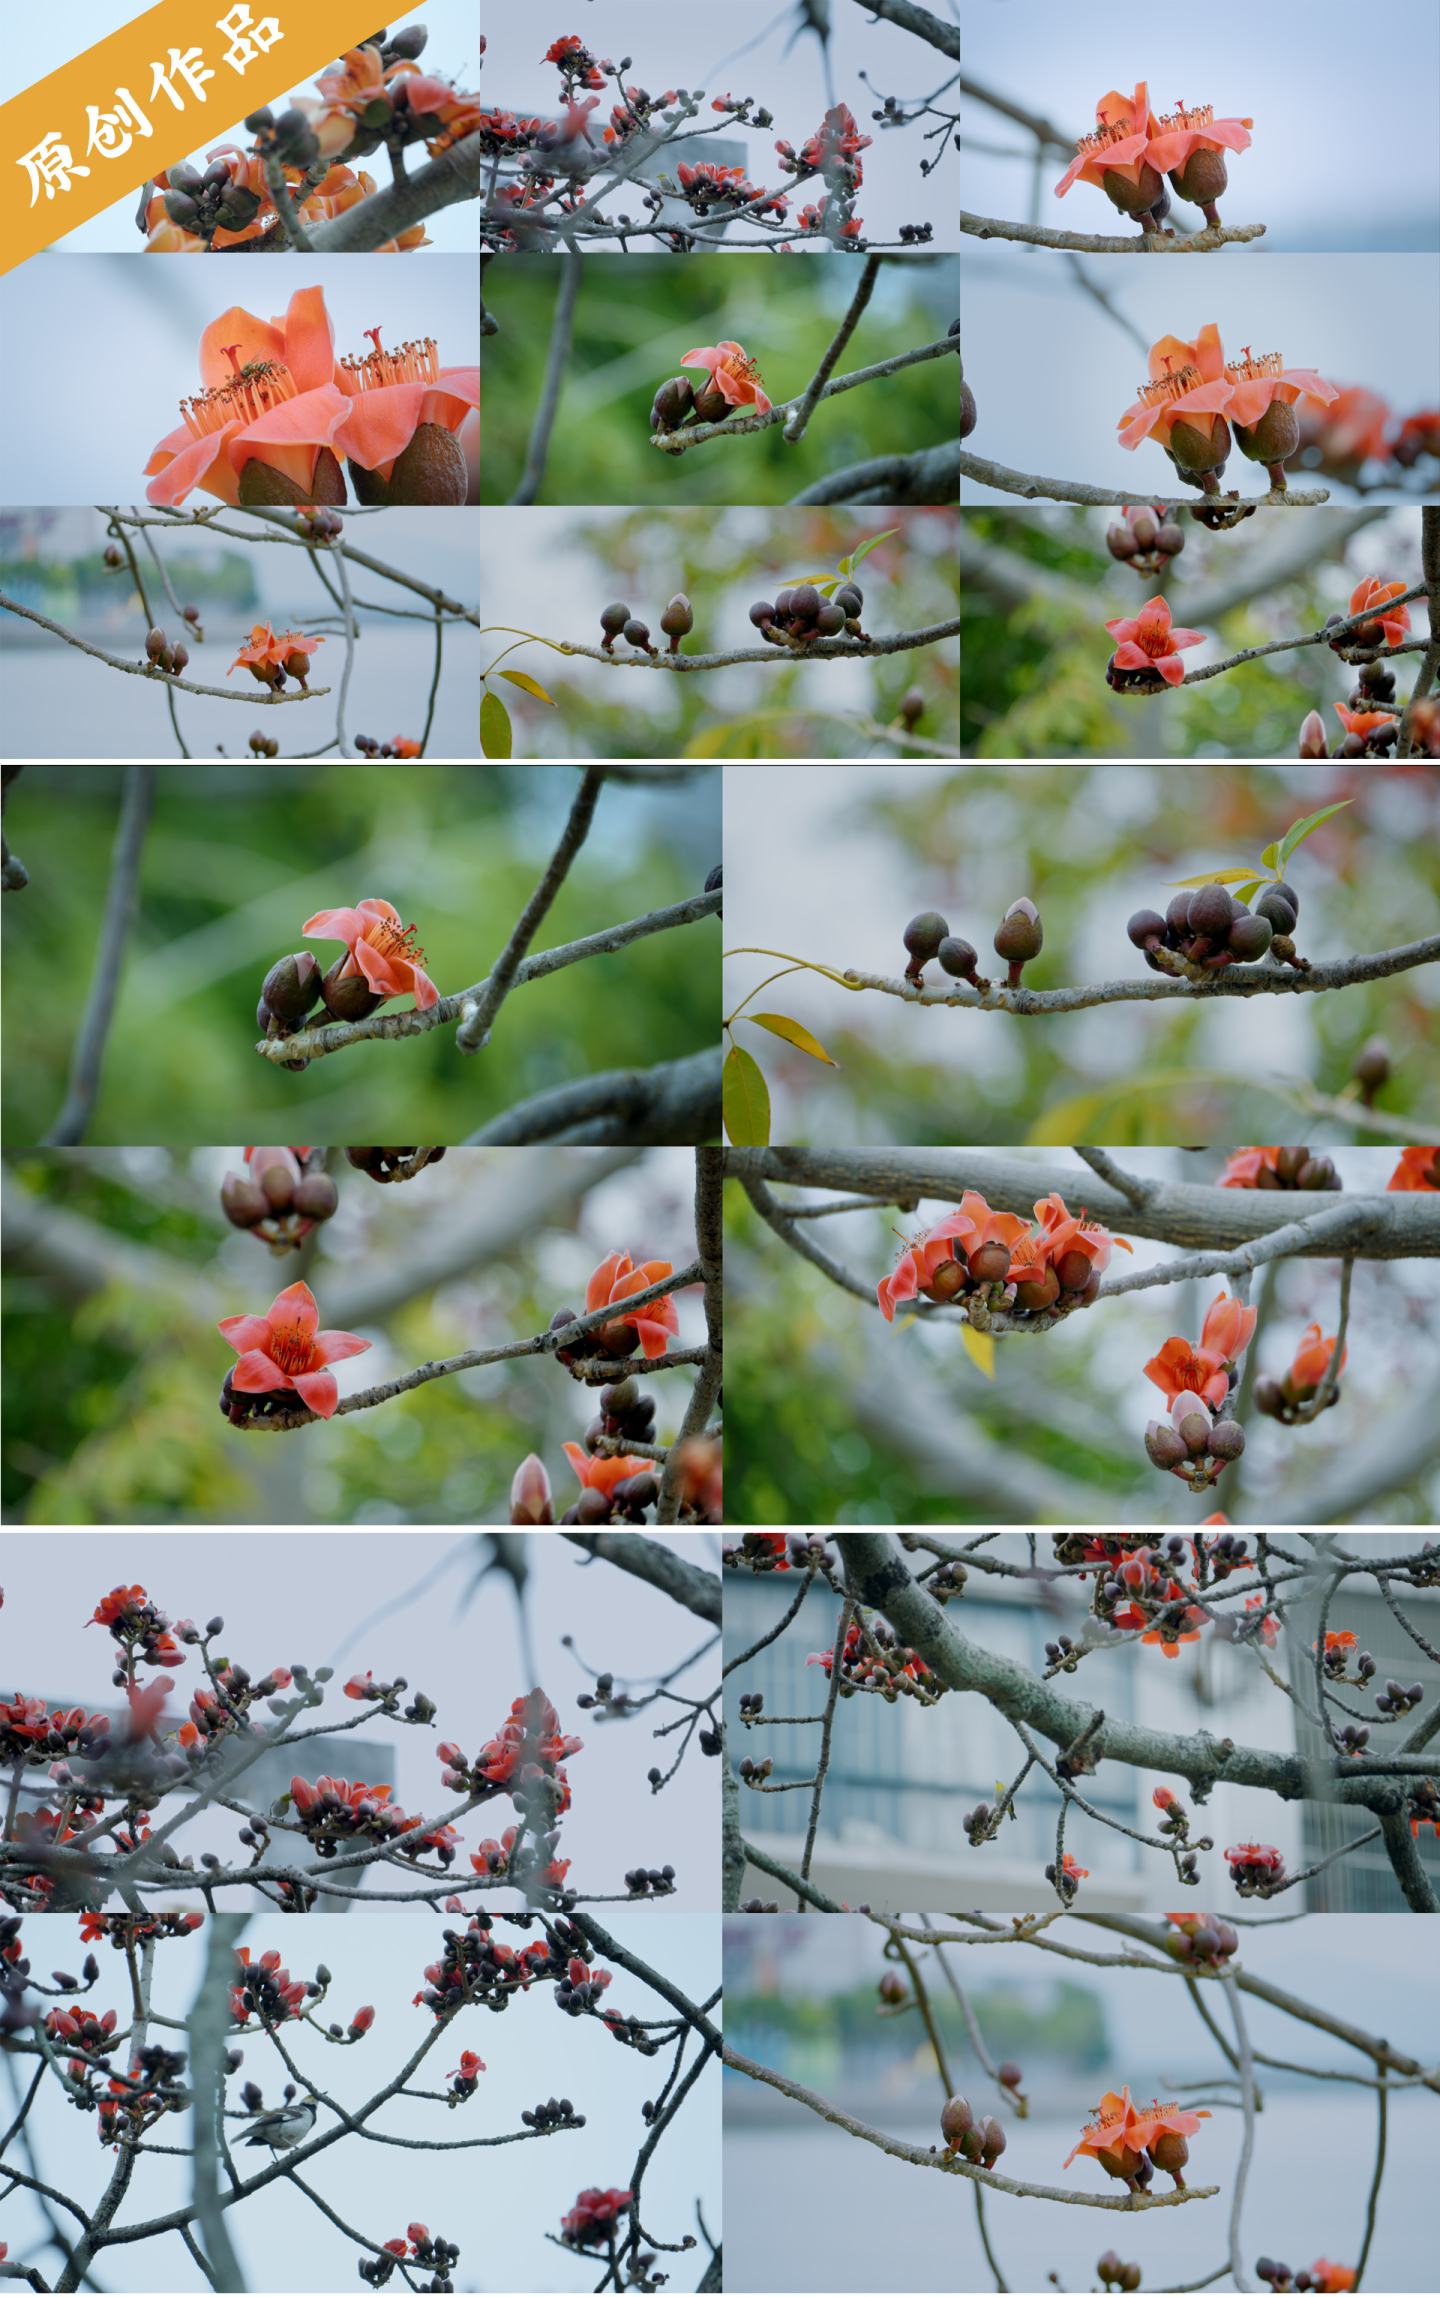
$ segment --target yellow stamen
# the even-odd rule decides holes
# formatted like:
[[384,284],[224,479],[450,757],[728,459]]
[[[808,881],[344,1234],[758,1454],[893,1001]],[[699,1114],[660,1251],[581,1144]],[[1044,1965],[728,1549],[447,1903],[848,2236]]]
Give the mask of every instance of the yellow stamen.
[[231,383],[180,402],[180,413],[192,435],[198,439],[224,428],[232,420],[252,422],[285,401],[299,394],[286,366],[265,359],[237,367]]
[[1208,104],[1187,111],[1182,101],[1177,100],[1177,109],[1173,116],[1161,116],[1159,123],[1162,130],[1202,130],[1211,126],[1214,118],[1213,106]]
[[1138,395],[1148,405],[1157,406],[1167,399],[1177,399],[1201,381],[1198,367],[1188,364],[1175,373],[1168,373],[1162,378],[1139,387]]
[[1077,151],[1093,153],[1130,136],[1134,132],[1129,126],[1103,123],[1092,132],[1077,139]]
[[1249,347],[1245,346],[1242,358],[1226,363],[1226,376],[1233,381],[1247,380],[1280,375],[1283,366],[1282,355],[1278,352],[1252,356]]
[[404,343],[398,351],[389,351],[378,346],[362,360],[347,355],[340,363],[354,386],[360,390],[412,382],[437,383],[440,379],[436,341],[432,338]]

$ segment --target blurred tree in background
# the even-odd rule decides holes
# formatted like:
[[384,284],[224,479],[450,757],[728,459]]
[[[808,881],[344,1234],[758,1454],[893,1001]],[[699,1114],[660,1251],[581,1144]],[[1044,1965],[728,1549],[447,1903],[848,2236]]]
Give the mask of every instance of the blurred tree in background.
[[[731,875],[728,946],[763,945],[832,966],[900,977],[906,920],[932,908],[977,949],[981,974],[1004,980],[991,943],[1004,909],[1022,895],[1039,905],[1045,942],[1023,977],[1036,991],[1144,974],[1124,927],[1134,910],[1166,907],[1177,879],[1252,861],[1292,823],[1330,803],[1351,801],[1298,847],[1286,872],[1303,899],[1296,948],[1314,962],[1394,948],[1440,931],[1440,778],[1432,765],[1337,764],[1309,766],[906,766],[893,779],[873,773],[836,786],[794,775],[781,788],[744,774],[727,776],[727,838],[756,859]],[[1134,1002],[1032,1017],[944,1008],[914,1009],[882,994],[852,995],[812,974],[795,973],[764,1000],[801,1019],[841,1066],[830,1069],[740,1025],[740,1038],[759,1059],[772,1091],[774,1141],[957,1144],[1246,1141],[1261,1129],[1327,1142],[1395,1136],[1364,1131],[1364,1110],[1352,1096],[1347,1116],[1299,1114],[1307,1087],[1330,1098],[1346,1090],[1359,1049],[1377,1032],[1389,1041],[1393,1071],[1375,1103],[1415,1141],[1435,1136],[1437,965],[1323,993],[1167,1004]],[[738,956],[726,969],[727,1013],[773,968],[770,959]],[[768,835],[784,862],[764,862],[756,845]],[[947,981],[932,963],[925,982]]]
[[[785,581],[834,574],[839,560],[891,526],[899,530],[866,556],[858,576],[865,598],[862,625],[875,636],[933,626],[956,617],[958,581],[953,559],[955,511],[813,508],[780,512],[677,510],[662,519],[645,510],[577,518],[565,538],[567,573],[582,553],[592,564],[593,617],[576,628],[517,595],[504,551],[481,574],[485,623],[521,621],[553,638],[600,644],[599,608],[613,598],[656,603],[648,623],[658,638],[658,609],[677,589],[689,597],[695,621],[685,651],[732,651],[759,643],[748,610]],[[878,737],[855,728],[857,709],[881,727],[895,718],[901,696],[914,685],[926,699],[913,731],[937,743],[955,745],[960,641],[950,637],[920,648],[851,663],[757,662],[684,676],[619,673],[581,658],[568,666],[546,647],[515,654],[544,684],[557,707],[552,710],[514,690],[505,697],[517,725],[516,748],[573,757],[845,758],[877,754]]]
[[[1343,613],[1363,572],[1410,585],[1420,580],[1420,509],[1261,511],[1233,531],[1212,534],[1182,514],[1185,549],[1157,575],[1139,576],[1110,557],[1104,535],[1121,510],[1057,506],[1041,510],[966,510],[961,535],[963,602],[962,751],[974,757],[1286,758],[1296,756],[1300,725],[1311,708],[1320,712],[1332,751],[1345,732],[1332,703],[1350,703],[1358,672],[1322,646],[1280,653],[1159,696],[1120,695],[1106,686],[1105,667],[1116,644],[1105,622],[1134,615],[1151,597],[1164,597],[1174,622],[1218,640],[1220,657],[1186,651],[1186,670],[1245,649],[1320,629],[1331,612]],[[1421,655],[1395,659],[1397,700],[1408,700]],[[1410,604],[1411,636],[1425,639],[1427,623],[1423,600]]]
[[[218,1190],[225,1169],[242,1170],[238,1149],[91,1149],[20,1152],[4,1162],[3,1496],[5,1521],[37,1523],[190,1522],[507,1523],[513,1472],[532,1450],[546,1463],[560,1514],[579,1489],[559,1445],[582,1437],[594,1398],[553,1361],[526,1357],[436,1379],[367,1410],[273,1434],[233,1428],[218,1407],[221,1386],[236,1357],[215,1326],[220,1316],[265,1312],[280,1289],[303,1278],[316,1296],[323,1327],[357,1330],[372,1343],[342,1394],[384,1382],[422,1363],[541,1332],[557,1308],[581,1304],[588,1274],[612,1247],[682,1265],[694,1255],[693,1154],[685,1150],[577,1149],[456,1150],[405,1185],[378,1186],[333,1152],[339,1212],[281,1258],[224,1219]],[[654,1376],[659,1429],[674,1437],[694,1375],[679,1369]],[[697,1292],[677,1296],[687,1346],[702,1338]]]
[[[339,942],[305,942],[299,929],[313,913],[380,895],[416,924],[427,971],[443,996],[480,981],[501,951],[552,850],[578,786],[570,769],[231,765],[163,767],[90,1140],[203,1143],[247,1132],[259,1143],[301,1128],[339,1142],[378,1140],[398,1124],[439,1144],[461,1140],[517,1100],[596,1070],[653,1064],[697,1051],[713,1040],[719,937],[710,919],[553,974],[516,993],[485,1052],[470,1059],[456,1052],[453,1029],[348,1048],[293,1074],[256,1056],[256,1008],[264,976],[279,957],[311,947],[324,968],[342,952]],[[4,1136],[8,1145],[42,1139],[63,1100],[71,1047],[89,989],[122,785],[122,768],[32,766],[10,787],[7,831],[29,869],[29,886],[4,898]],[[697,892],[719,852],[719,790],[702,769],[678,783],[611,783],[601,793],[594,831],[543,924],[536,949],[572,940]]]
[[[861,266],[849,255],[590,256],[576,309],[571,353],[539,501],[555,504],[785,503],[828,473],[879,455],[912,452],[956,436],[956,373],[949,358],[936,358],[833,397],[815,409],[803,442],[787,446],[780,425],[741,440],[700,445],[678,457],[651,446],[651,401],[662,382],[683,372],[679,361],[688,350],[736,340],[757,361],[766,395],[777,404],[804,392],[855,292]],[[506,503],[519,480],[544,378],[560,270],[556,256],[503,255],[485,270],[485,297],[500,329],[481,343],[486,394],[482,452],[482,502]],[[920,255],[889,260],[835,371],[853,372],[944,337],[958,307],[958,257]]]

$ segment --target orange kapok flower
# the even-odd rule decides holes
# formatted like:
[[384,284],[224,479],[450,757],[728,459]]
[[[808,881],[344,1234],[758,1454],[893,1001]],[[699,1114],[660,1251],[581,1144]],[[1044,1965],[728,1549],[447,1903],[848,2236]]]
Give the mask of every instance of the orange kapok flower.
[[[1399,646],[1410,628],[1409,607],[1402,605],[1387,612],[1381,611],[1389,600],[1402,596],[1407,586],[1401,581],[1383,583],[1373,575],[1364,579],[1352,593],[1347,614],[1353,616],[1375,607],[1377,621],[1384,634],[1384,643],[1390,646]],[[1367,627],[1349,635],[1347,642],[1353,645],[1375,642],[1371,630]]]
[[1179,626],[1172,626],[1169,607],[1162,597],[1144,603],[1137,616],[1106,622],[1106,629],[1118,642],[1112,665],[1117,670],[1155,670],[1169,686],[1183,682],[1185,665],[1178,659],[1181,649],[1204,642],[1205,634]]
[[936,1272],[966,1262],[985,1245],[997,1243],[1012,1252],[1018,1240],[1029,1237],[1028,1223],[1018,1215],[992,1212],[982,1194],[967,1190],[959,1207],[905,1246],[895,1271],[877,1285],[879,1305],[886,1322],[893,1322],[896,1306],[923,1293],[931,1299],[950,1299],[969,1271],[958,1268],[953,1278]]
[[1159,126],[1147,105],[1147,82],[1138,83],[1131,99],[1112,89],[1095,105],[1096,129],[1078,141],[1077,156],[1054,189],[1056,197],[1063,196],[1077,179],[1099,186],[1121,212],[1156,230],[1170,204],[1162,178],[1147,157],[1147,141]]
[[1207,1312],[1199,1348],[1193,1351],[1182,1338],[1171,1338],[1143,1370],[1166,1393],[1167,1407],[1173,1404],[1177,1395],[1188,1390],[1201,1395],[1217,1410],[1224,1402],[1229,1389],[1225,1366],[1243,1355],[1253,1333],[1259,1312],[1222,1293]]
[[336,379],[349,404],[336,433],[336,448],[350,458],[352,484],[361,503],[464,505],[467,489],[465,462],[455,435],[479,401],[479,367],[441,367],[434,338],[408,341],[392,352],[381,347],[379,327],[365,330],[374,347],[363,359],[347,355],[338,365]]
[[1285,491],[1284,461],[1300,446],[1300,425],[1293,406],[1303,394],[1321,404],[1338,398],[1337,389],[1312,370],[1285,370],[1279,351],[1252,356],[1247,345],[1239,359],[1225,363],[1224,375],[1235,386],[1227,413],[1235,443],[1248,458],[1267,465],[1273,490]]
[[1209,226],[1218,228],[1221,222],[1215,203],[1227,187],[1226,148],[1240,152],[1249,147],[1252,118],[1214,118],[1213,106],[1206,104],[1187,110],[1182,101],[1172,116],[1151,117],[1151,133],[1145,156],[1152,169],[1168,175],[1173,188],[1181,198],[1202,208]]
[[[1283,1384],[1292,1401],[1306,1401],[1323,1380],[1336,1344],[1336,1335],[1322,1339],[1320,1325],[1317,1321],[1307,1327]],[[1338,1369],[1343,1372],[1348,1349],[1342,1353]]]
[[609,1497],[617,1483],[651,1470],[653,1464],[645,1458],[626,1456],[603,1458],[589,1456],[580,1445],[567,1441],[561,1446],[585,1489],[597,1489]]
[[371,896],[354,907],[317,912],[301,929],[305,937],[338,938],[349,944],[349,954],[338,979],[362,975],[373,993],[384,999],[413,993],[417,1011],[425,1011],[439,1002],[439,992],[422,969],[424,952],[414,944],[415,925],[402,926],[398,912],[385,900]]
[[1318,396],[1306,394],[1296,404],[1302,448],[1314,445],[1320,448],[1320,468],[1341,472],[1356,470],[1369,458],[1388,460],[1393,452],[1384,435],[1391,411],[1387,401],[1364,387],[1342,388],[1328,404]]
[[1394,722],[1395,714],[1393,710],[1352,710],[1337,702],[1332,705],[1340,716],[1347,733],[1363,737],[1369,734],[1375,727]]
[[266,1316],[244,1315],[221,1320],[218,1329],[240,1358],[229,1375],[233,1389],[247,1394],[289,1389],[297,1391],[304,1403],[322,1419],[334,1415],[339,1393],[328,1364],[368,1350],[372,1343],[349,1332],[318,1329],[318,1306],[307,1285],[301,1280],[279,1293]]
[[1182,474],[1208,481],[1205,492],[1218,491],[1218,476],[1229,453],[1230,438],[1225,416],[1234,395],[1234,385],[1228,380],[1218,325],[1206,323],[1192,343],[1169,335],[1152,345],[1148,360],[1150,380],[1117,422],[1121,445],[1132,449],[1149,435],[1165,448]]
[[1310,2269],[1311,2290],[1326,2293],[1348,2292],[1354,2289],[1356,2269],[1338,2264],[1332,2264],[1322,2256]]
[[609,1335],[613,1325],[632,1328],[648,1359],[665,1354],[669,1337],[678,1333],[678,1315],[673,1298],[668,1295],[647,1303],[641,1309],[627,1311],[623,1304],[631,1296],[672,1275],[674,1264],[656,1259],[633,1265],[629,1255],[613,1251],[595,1268],[587,1284],[583,1313],[587,1314],[613,1303],[616,1312],[610,1323],[598,1328],[587,1337],[598,1345],[602,1333]]
[[325,639],[296,632],[287,632],[277,636],[268,622],[253,625],[249,644],[241,649],[226,675],[245,663],[258,681],[278,691],[287,673],[297,678],[303,687],[308,675],[310,655]]
[[1277,1144],[1257,1147],[1244,1147],[1232,1151],[1218,1186],[1256,1188],[1260,1171],[1263,1167],[1275,1172],[1280,1149]]
[[718,389],[729,408],[751,406],[759,413],[769,412],[772,404],[761,383],[757,361],[747,355],[737,342],[723,341],[714,347],[693,349],[682,356],[680,366],[708,369],[713,379],[713,388]]
[[148,501],[175,507],[197,486],[235,508],[246,500],[281,502],[346,499],[337,459],[336,435],[349,410],[348,398],[338,386],[331,325],[320,286],[296,291],[282,320],[266,322],[234,305],[202,331],[199,361],[203,392],[181,402],[183,424],[160,441],[146,464]]
[[1412,1146],[1401,1150],[1399,1163],[1386,1186],[1386,1192],[1434,1191],[1440,1188],[1440,1147]]

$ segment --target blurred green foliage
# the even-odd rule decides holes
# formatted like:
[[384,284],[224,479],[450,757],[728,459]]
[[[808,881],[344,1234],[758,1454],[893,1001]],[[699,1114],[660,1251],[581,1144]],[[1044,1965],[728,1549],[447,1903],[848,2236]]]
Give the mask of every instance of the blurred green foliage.
[[[967,581],[962,597],[961,754],[981,758],[1116,758],[1281,759],[1295,755],[1300,725],[1309,710],[1319,710],[1333,748],[1344,730],[1331,704],[1337,692],[1335,656],[1313,647],[1271,656],[1215,678],[1155,696],[1116,695],[1105,684],[1105,667],[1115,646],[1104,623],[1162,594],[1179,623],[1197,627],[1187,610],[1185,593],[1243,566],[1230,535],[1209,536],[1187,519],[1185,556],[1170,562],[1161,577],[1119,573],[1104,544],[1102,514],[1079,506],[1044,513],[981,508],[963,512],[969,532],[993,546],[1094,591],[1094,616],[1079,619],[1069,603],[1037,594],[1014,608],[987,590],[982,577]],[[1336,525],[1330,513],[1318,509],[1288,515],[1314,520],[1315,556],[1306,571],[1204,623],[1227,655],[1321,627],[1335,600],[1316,578]],[[1401,700],[1408,692],[1414,663],[1396,662]],[[1127,586],[1120,609],[1113,604],[1116,581]],[[1262,513],[1239,534],[1261,534]],[[1348,669],[1342,699],[1349,699],[1355,673]],[[1407,514],[1418,539],[1418,512]]]
[[[655,392],[667,378],[685,373],[703,382],[703,370],[681,369],[684,352],[736,340],[758,363],[765,395],[778,404],[804,392],[849,305],[862,268],[851,255],[729,254],[691,256],[591,256],[586,262],[565,383],[538,500],[556,504],[786,503],[828,472],[883,454],[912,452],[955,436],[958,366],[943,356],[838,395],[817,408],[799,445],[786,445],[780,424],[738,442],[713,442],[672,457],[651,446],[650,411]],[[560,269],[558,256],[503,255],[485,273],[485,297],[501,331],[481,341],[486,394],[481,467],[481,502],[505,503],[518,482],[542,389]],[[959,300],[955,255],[892,257],[838,362],[837,375],[865,368],[945,336]]]
[[[837,919],[865,913],[878,839],[901,857],[911,892],[895,916],[891,971],[900,974],[905,916],[933,906],[980,951],[981,972],[1004,978],[989,956],[994,928],[1008,901],[1023,892],[1041,909],[1045,944],[1023,977],[1034,990],[1134,976],[1144,963],[1125,937],[1126,918],[1141,905],[1164,909],[1177,878],[1250,861],[1300,817],[1345,797],[1352,801],[1300,847],[1289,870],[1304,899],[1297,946],[1315,961],[1398,946],[1440,931],[1440,777],[1427,765],[1295,765],[1248,768],[1227,765],[911,767],[905,785],[865,799],[843,870],[833,843],[826,850]],[[914,1029],[897,1032],[893,1001],[811,987],[790,1004],[841,1066],[837,1072],[747,1034],[773,1090],[778,1078],[796,1098],[774,1137],[809,1142],[886,1140],[908,1145],[1247,1141],[1259,1129],[1343,1140],[1332,1119],[1306,1120],[1271,1086],[1299,1076],[1330,1097],[1344,1092],[1360,1047],[1376,1032],[1388,1037],[1396,1066],[1376,1105],[1393,1116],[1435,1108],[1435,968],[1426,967],[1319,995],[1177,1006],[1138,1003],[1023,1018],[936,1009],[917,1016],[933,1055],[919,1057]],[[842,931],[799,953],[831,965],[866,964]],[[779,922],[752,938],[792,950]],[[732,808],[731,835],[744,834],[749,803]],[[1357,1106],[1353,1138],[1367,1137]]]
[[[163,766],[142,868],[140,912],[130,940],[90,1141],[212,1143],[250,1130],[258,1141],[300,1128],[342,1143],[380,1138],[397,1127],[453,1144],[520,1099],[589,1072],[677,1059],[712,1042],[717,1010],[720,929],[711,918],[561,971],[516,993],[482,1055],[460,1056],[452,1028],[346,1049],[294,1074],[257,1057],[255,1010],[265,974],[278,957],[311,946],[323,967],[341,953],[338,942],[305,943],[300,929],[311,913],[381,895],[417,924],[427,971],[443,995],[481,980],[501,951],[561,830],[578,783],[570,768]],[[122,768],[31,767],[10,787],[7,832],[29,869],[29,887],[4,898],[4,1131],[7,1144],[39,1141],[58,1111],[91,977],[117,819]],[[698,778],[670,791],[615,784],[602,791],[593,832],[540,929],[535,948],[549,948],[698,892],[710,863],[696,847],[695,816],[711,804],[718,853],[718,792]]]
[[[329,1232],[313,1232],[302,1251],[277,1257],[212,1216],[176,1207],[171,1198],[188,1188],[187,1160],[176,1156],[152,1188],[122,1186],[87,1165],[83,1153],[59,1150],[13,1156],[8,1182],[144,1251],[162,1288],[113,1281],[72,1304],[43,1276],[8,1271],[4,1283],[3,1434],[0,1463],[5,1520],[38,1524],[151,1522],[504,1523],[511,1478],[529,1451],[545,1460],[559,1514],[579,1491],[560,1440],[580,1440],[592,1401],[556,1364],[526,1357],[431,1381],[375,1408],[277,1435],[232,1428],[218,1405],[234,1352],[193,1303],[202,1276],[232,1313],[264,1313],[281,1288],[304,1278],[326,1321]],[[484,1265],[415,1295],[382,1320],[392,1359],[374,1383],[421,1363],[544,1330],[559,1302],[546,1270],[570,1219],[552,1212]],[[475,1150],[468,1178],[454,1156],[413,1183],[383,1189],[332,1158],[342,1198],[357,1198],[377,1248],[390,1256],[433,1218],[436,1194],[482,1196],[488,1176],[529,1151]],[[660,1441],[672,1438],[683,1416],[691,1375],[678,1369],[655,1377]]]
[[[686,650],[728,651],[760,642],[747,617],[751,605],[805,574],[827,576],[874,534],[899,529],[865,559],[859,578],[865,598],[863,626],[877,636],[955,619],[959,586],[952,541],[955,511],[816,508],[767,515],[678,510],[662,521],[643,510],[577,522],[571,539],[595,561],[593,630],[560,634],[600,644],[599,606],[612,597],[664,601],[681,589],[691,601],[695,624]],[[517,724],[517,745],[532,753],[542,746],[573,757],[839,758],[887,755],[884,745],[859,732],[841,702],[813,701],[823,670],[797,662],[740,664],[712,676],[655,677],[639,672],[645,707],[637,707],[636,680],[582,661],[569,671],[549,649],[532,666],[558,707],[553,711],[508,688],[505,700]],[[953,638],[862,664],[869,691],[862,707],[881,726],[893,720],[906,689],[918,685],[928,703],[914,730],[927,739],[955,745],[959,642]],[[503,592],[481,593],[485,618],[502,620]],[[652,633],[658,632],[658,608],[648,616]]]
[[[970,1997],[992,2059],[1032,2059],[1038,2054],[1066,2059],[1079,2071],[1094,2072],[1109,2062],[1110,2050],[1102,2003],[1088,1988],[1063,1979],[1054,1983],[1043,2002],[1001,1982],[977,1991]],[[891,2043],[899,2055],[909,2056],[918,2041],[909,2023],[897,2028],[877,2023],[878,1994],[874,1985],[861,1985],[821,1998],[774,1993],[732,1996],[726,2008],[734,2030],[763,2028],[805,2042],[834,2037],[847,2047]],[[959,2066],[966,2062],[970,2042],[959,2005],[937,1987],[929,1996],[930,2008],[948,2055]]]

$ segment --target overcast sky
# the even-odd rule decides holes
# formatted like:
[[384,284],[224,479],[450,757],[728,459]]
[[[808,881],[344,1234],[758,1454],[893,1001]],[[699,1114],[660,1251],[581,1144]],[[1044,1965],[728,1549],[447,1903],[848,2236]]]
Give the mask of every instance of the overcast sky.
[[[1280,72],[1251,37],[1255,16],[1242,0],[1220,0],[1206,11],[1207,40],[1198,46],[1185,16],[1155,9],[1138,18],[1128,0],[1090,0],[1084,9],[1056,0],[969,0],[963,21],[966,77],[1075,138],[1093,128],[1096,102],[1113,88],[1130,97],[1138,80],[1147,80],[1149,108],[1159,116],[1211,102],[1217,118],[1250,117],[1254,123],[1250,147],[1228,158],[1229,188],[1219,205],[1225,224],[1264,222],[1264,240],[1231,245],[1206,268],[1261,261],[1264,251],[1435,250],[1440,203],[1432,112],[1440,58],[1440,19],[1431,0],[1394,0],[1385,17],[1387,43],[1406,63],[1386,81],[1385,167],[1351,164],[1355,95],[1353,16],[1346,0],[1307,0],[1304,38],[1293,41]],[[967,105],[960,202],[968,212],[1029,221],[1034,139],[995,110],[974,101]],[[1053,194],[1067,164],[1061,154],[1045,153],[1038,221],[1050,228],[1105,235],[1132,232],[1099,188],[1077,183],[1059,200]],[[1187,231],[1202,226],[1200,211],[1175,201],[1169,223]]]
[[[66,0],[62,8],[32,10],[27,16],[23,41],[8,42],[0,59],[0,101],[5,101],[53,73],[140,13],[125,0]],[[474,0],[431,0],[421,8],[392,10],[385,22],[390,34],[411,23],[425,23],[430,35],[422,66],[466,91],[475,89],[479,64]],[[142,252],[145,243],[134,222],[139,194],[128,191],[105,210],[53,243],[57,253]],[[196,115],[197,142],[188,156],[204,168],[206,151],[227,140],[249,146],[243,111],[232,117],[217,111],[216,89],[207,83],[204,97],[209,117],[201,117],[198,104],[189,107]],[[426,233],[438,252],[471,252],[477,247],[474,209],[460,201],[427,220]],[[382,149],[361,163],[380,189],[391,181],[388,157]],[[319,98],[314,77],[298,81],[270,105],[277,112],[295,95]],[[356,6],[353,36],[359,42],[379,27],[363,6]],[[271,8],[256,6],[250,12],[261,23]],[[129,154],[111,164],[129,168]],[[225,12],[222,0],[217,0],[217,15]],[[114,101],[107,91],[97,102]]]

